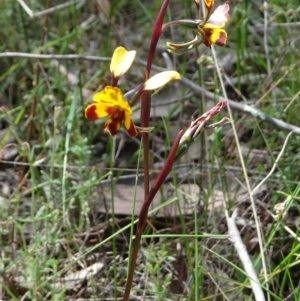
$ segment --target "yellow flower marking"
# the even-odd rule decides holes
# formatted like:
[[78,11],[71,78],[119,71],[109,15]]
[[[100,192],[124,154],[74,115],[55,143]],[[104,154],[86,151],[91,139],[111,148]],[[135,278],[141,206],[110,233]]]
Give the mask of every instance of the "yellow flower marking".
[[123,124],[131,138],[135,136],[139,133],[138,132],[131,117],[132,113],[132,110],[127,101],[125,100],[121,90],[119,88],[110,86],[106,86],[101,92],[96,93],[93,97],[95,103],[88,106],[85,110],[85,114],[86,118],[91,120],[105,117],[110,116],[104,127],[104,130],[108,131],[111,135],[115,135]]

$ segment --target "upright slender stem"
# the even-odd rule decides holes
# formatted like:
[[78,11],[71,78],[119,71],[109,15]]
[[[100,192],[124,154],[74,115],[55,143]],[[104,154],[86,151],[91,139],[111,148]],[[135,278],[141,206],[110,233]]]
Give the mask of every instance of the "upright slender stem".
[[[143,133],[143,156],[144,178],[144,202],[140,212],[139,218],[139,222],[137,227],[136,234],[130,261],[125,291],[123,298],[123,301],[128,301],[130,293],[133,279],[137,256],[142,235],[147,220],[148,212],[149,207],[153,199],[154,195],[149,192],[150,185],[149,170],[149,137],[148,133]],[[156,49],[158,41],[162,32],[163,21],[170,0],[164,0],[160,10],[157,17],[152,35],[150,46],[148,54],[147,63],[144,76],[145,81],[149,78],[152,64]],[[144,91],[141,96],[141,127],[148,127],[149,125],[150,114],[151,104],[151,93],[148,91]],[[175,159],[176,150],[174,157]]]
[[154,197],[170,172],[172,168],[176,155],[180,140],[183,134],[183,131],[180,131],[168,156],[162,169],[158,175],[149,193],[145,199],[139,214],[139,219],[136,232],[132,251],[131,256],[129,268],[125,290],[123,298],[123,301],[128,301],[130,294],[134,273],[136,262],[137,256],[139,249],[141,238],[147,221],[148,213],[149,208],[152,202]]
[[[123,301],[127,301],[129,299],[136,263],[137,256],[141,239],[147,219],[149,207],[158,189],[162,185],[163,181],[159,182],[156,181],[158,188],[156,191],[152,188],[149,192],[150,185],[149,170],[149,137],[148,133],[143,133],[143,156],[144,178],[144,202],[139,215],[139,222],[137,227],[135,239],[131,256],[126,284],[125,292],[123,297]],[[158,41],[162,32],[164,17],[170,0],[164,0],[157,17],[152,35],[144,77],[145,82],[149,78],[152,64]],[[141,96],[141,127],[149,127],[151,103],[151,93],[148,91],[144,91]],[[179,143],[180,138],[177,142],[177,147],[175,147],[175,151],[171,152],[168,157],[171,163],[167,164],[168,160],[166,161],[165,166],[170,169],[166,175],[170,172],[176,155],[177,148]],[[161,173],[165,174],[162,169]],[[157,179],[159,179],[158,175]]]
[[[147,61],[144,78],[145,82],[149,78],[152,64],[156,49],[158,41],[162,32],[163,23],[165,14],[170,0],[164,0],[160,10],[157,17],[152,35]],[[150,182],[149,173],[149,137],[148,133],[143,133],[143,156],[144,178],[144,198],[146,198],[149,193]],[[150,114],[151,104],[151,92],[147,91],[143,91],[141,98],[142,99],[141,106],[141,127],[148,127],[149,125]]]
[[162,32],[163,23],[166,12],[169,2],[169,0],[164,0],[164,1],[159,12],[156,20],[155,25],[152,36],[150,47],[148,54],[148,57],[146,69],[149,77],[154,55],[156,50],[157,43],[159,39]]

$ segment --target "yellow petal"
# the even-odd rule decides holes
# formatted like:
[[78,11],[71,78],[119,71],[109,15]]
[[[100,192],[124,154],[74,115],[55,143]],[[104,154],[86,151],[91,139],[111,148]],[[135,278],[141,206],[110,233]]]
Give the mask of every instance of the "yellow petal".
[[111,110],[112,110],[111,106],[106,106],[102,104],[92,104],[88,106],[87,107],[85,110],[85,115],[87,119],[92,120],[105,117],[112,114]]
[[[98,104],[104,107],[106,111],[110,111],[106,108],[111,108],[115,109],[115,108],[121,111],[125,111],[131,114],[132,112],[131,108],[128,103],[125,99],[122,92],[118,87],[106,86],[103,90],[93,95],[93,100]],[[111,114],[113,113],[108,113]]]
[[130,136],[130,137],[134,137],[138,134],[138,130],[137,130],[131,117],[132,116],[126,113],[124,115],[124,127],[125,127],[127,131]]
[[133,51],[128,51],[123,47],[119,47],[117,48],[116,48],[113,54],[110,66],[110,70],[116,78],[117,77],[118,77],[125,73],[130,67],[132,64],[136,54],[136,51],[132,50]]
[[180,75],[178,72],[174,71],[165,71],[155,75],[146,81],[144,85],[144,90],[153,90],[163,86],[167,83],[172,80],[176,80],[180,79]]

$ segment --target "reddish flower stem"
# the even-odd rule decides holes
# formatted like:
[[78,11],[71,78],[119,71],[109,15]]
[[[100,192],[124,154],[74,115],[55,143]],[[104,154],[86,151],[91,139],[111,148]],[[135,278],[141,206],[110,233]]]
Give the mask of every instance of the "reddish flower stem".
[[[149,171],[149,137],[148,133],[142,133],[143,139],[143,156],[144,178],[144,201],[139,216],[139,221],[137,227],[136,234],[131,256],[123,301],[128,301],[130,294],[135,268],[137,256],[143,231],[147,221],[148,211],[150,205],[155,195],[169,173],[172,167],[176,154],[178,146],[182,134],[181,131],[167,159],[163,168],[157,178],[149,193],[150,182]],[[169,2],[169,0],[164,0],[156,20],[150,44],[144,78],[145,82],[149,78],[152,64],[158,41],[161,36],[164,18]],[[141,96],[141,127],[149,127],[151,103],[151,92],[147,91],[144,91]]]
[[124,294],[123,301],[128,301],[130,294],[133,279],[136,263],[138,253],[141,239],[147,221],[148,213],[149,208],[152,202],[154,197],[170,172],[172,168],[176,155],[180,140],[184,132],[181,130],[178,135],[161,171],[160,172],[152,186],[152,187],[143,204],[139,216],[139,220],[137,226],[133,248],[131,256],[129,270]]
[[156,50],[157,44],[158,41],[162,32],[163,23],[165,14],[168,6],[169,4],[169,0],[164,0],[164,1],[159,12],[156,20],[155,25],[152,36],[150,47],[148,54],[148,58],[147,63],[146,70],[148,74],[147,75],[149,76],[153,60],[154,55]]
[[[145,82],[149,78],[152,64],[156,49],[158,41],[162,32],[163,23],[165,14],[170,0],[164,0],[164,1],[158,14],[155,24],[152,36],[149,50],[148,54],[147,63],[145,71]],[[144,182],[144,197],[146,198],[149,192],[150,183],[149,172],[149,137],[148,133],[142,134],[143,138],[143,152]],[[142,99],[141,106],[141,127],[148,127],[149,125],[150,114],[151,104],[151,92],[147,91],[143,91],[141,98]]]
[[[148,79],[151,71],[151,68],[157,45],[159,39],[162,32],[163,24],[164,17],[169,3],[169,0],[164,0],[156,20],[152,36],[149,50],[148,54],[147,63],[145,71],[145,81]],[[141,124],[144,128],[149,126],[150,111],[151,105],[151,99],[150,92],[148,91],[144,91],[142,95],[141,112]]]

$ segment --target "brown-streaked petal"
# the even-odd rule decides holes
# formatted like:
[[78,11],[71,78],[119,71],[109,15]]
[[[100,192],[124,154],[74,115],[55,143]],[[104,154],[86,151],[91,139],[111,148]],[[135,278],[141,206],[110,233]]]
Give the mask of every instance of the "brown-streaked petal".
[[125,113],[124,116],[124,127],[125,127],[127,131],[130,136],[130,137],[134,137],[137,136],[138,132],[130,115]]
[[85,110],[85,117],[90,120],[92,120],[105,117],[114,113],[115,112],[114,108],[109,107],[111,106],[106,106],[102,104],[90,104],[92,105],[88,105]]
[[204,44],[208,47],[209,47],[213,44],[215,44],[219,46],[223,46],[226,44],[227,38],[227,33],[225,30],[218,28],[213,29],[207,28],[203,28],[203,32],[204,30],[206,37],[206,41],[205,39]]
[[122,121],[117,119],[113,119],[111,118],[105,123],[104,130],[108,132],[109,132],[109,134],[113,136],[117,134],[120,129],[121,125],[122,125]]

